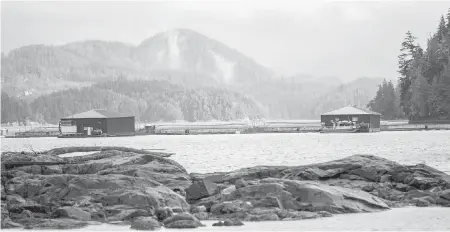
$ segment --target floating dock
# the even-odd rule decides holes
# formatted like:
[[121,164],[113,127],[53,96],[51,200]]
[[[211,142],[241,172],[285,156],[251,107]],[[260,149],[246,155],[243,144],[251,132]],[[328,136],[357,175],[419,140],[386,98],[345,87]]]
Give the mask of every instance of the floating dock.
[[[290,124],[275,123],[261,126],[251,126],[243,124],[229,124],[207,125],[193,125],[185,124],[181,125],[171,124],[167,124],[160,126],[153,126],[152,129],[142,129],[138,130],[134,133],[107,135],[109,134],[95,135],[86,135],[82,133],[70,133],[48,132],[38,132],[34,131],[28,132],[21,132],[14,135],[6,135],[5,138],[22,138],[45,137],[72,138],[90,138],[113,137],[141,136],[148,135],[197,135],[220,134],[245,134],[268,133],[316,133],[323,132],[322,127],[318,124]],[[439,130],[450,130],[450,124],[415,124],[399,123],[397,124],[389,124],[381,125],[379,131],[416,131]],[[342,133],[356,133],[354,132],[339,132]],[[334,133],[328,131],[324,133]]]

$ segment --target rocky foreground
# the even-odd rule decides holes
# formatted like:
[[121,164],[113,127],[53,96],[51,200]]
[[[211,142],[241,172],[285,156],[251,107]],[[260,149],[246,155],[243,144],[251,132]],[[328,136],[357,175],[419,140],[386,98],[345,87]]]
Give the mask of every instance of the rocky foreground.
[[[73,147],[54,149],[46,152],[36,153],[3,153],[1,158],[2,164],[1,209],[1,228],[22,227],[26,229],[49,229],[76,228],[99,223],[112,223],[129,224],[131,229],[144,230],[154,230],[163,226],[167,228],[196,228],[203,225],[200,220],[220,220],[213,226],[234,226],[243,225],[242,221],[259,221],[298,220],[332,216],[333,214],[371,212],[409,205],[422,207],[431,206],[439,206],[450,207],[450,176],[423,164],[407,166],[374,156],[364,155],[357,155],[334,161],[311,165],[291,167],[283,166],[260,166],[223,173],[201,174],[190,174],[178,163],[168,158],[169,154],[119,147]],[[80,157],[59,157],[62,153],[98,151],[93,154]]]

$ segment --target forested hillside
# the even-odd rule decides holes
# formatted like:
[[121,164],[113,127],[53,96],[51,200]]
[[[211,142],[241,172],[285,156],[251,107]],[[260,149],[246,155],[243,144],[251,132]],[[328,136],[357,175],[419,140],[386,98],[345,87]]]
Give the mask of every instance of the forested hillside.
[[58,122],[60,118],[92,109],[101,108],[135,115],[137,120],[144,121],[163,121],[184,120],[188,121],[205,120],[228,120],[241,119],[253,114],[259,114],[259,109],[252,100],[236,92],[213,88],[187,89],[166,81],[124,80],[101,82],[89,87],[71,89],[57,92],[37,98],[28,105],[25,101],[21,101],[2,92],[2,122],[25,121],[27,117],[31,120],[53,123]]
[[14,97],[9,96],[8,94],[2,91],[1,96],[1,123],[14,122],[24,122],[32,113],[30,106],[28,102]]
[[426,47],[424,49],[416,43],[416,39],[410,31],[407,32],[404,40],[401,45],[401,52],[399,56],[399,71],[398,94],[394,94],[395,100],[392,101],[394,89],[392,84],[384,84],[380,87],[376,96],[368,106],[373,110],[382,113],[384,118],[390,118],[405,115],[410,118],[428,118],[443,119],[450,118],[450,9],[446,20],[443,15],[440,20],[436,31],[428,40]]

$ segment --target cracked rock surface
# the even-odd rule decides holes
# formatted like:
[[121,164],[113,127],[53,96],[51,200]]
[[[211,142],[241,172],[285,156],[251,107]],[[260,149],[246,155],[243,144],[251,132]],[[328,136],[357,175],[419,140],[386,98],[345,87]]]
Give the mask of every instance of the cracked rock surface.
[[[229,172],[202,174],[189,173],[178,163],[168,158],[170,154],[119,147],[67,147],[39,153],[20,153],[10,152],[2,153],[2,163],[1,224],[2,228],[10,228],[21,227],[27,229],[49,228],[60,229],[77,228],[100,223],[130,224],[132,229],[143,229],[154,230],[163,226],[167,228],[196,228],[204,225],[198,220],[219,220],[224,226],[241,225],[243,221],[267,221],[312,219],[322,217],[329,217],[334,214],[347,213],[372,212],[409,205],[422,207],[433,206],[450,206],[450,176],[426,165],[407,166],[374,156],[366,155],[355,155],[343,159],[317,164],[291,167],[285,166],[260,166],[241,169]],[[58,155],[73,152],[93,152],[97,153],[84,156],[62,158]]]

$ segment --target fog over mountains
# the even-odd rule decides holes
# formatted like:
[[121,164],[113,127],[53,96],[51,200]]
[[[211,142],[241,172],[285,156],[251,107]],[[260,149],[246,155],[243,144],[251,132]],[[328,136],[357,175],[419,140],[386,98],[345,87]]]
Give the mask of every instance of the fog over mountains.
[[[275,119],[316,119],[322,112],[350,104],[364,106],[374,97],[377,87],[382,82],[382,78],[361,78],[350,83],[342,83],[338,77],[317,77],[305,75],[286,77],[280,76],[274,71],[259,64],[254,60],[220,42],[191,30],[177,29],[160,33],[142,41],[139,45],[135,46],[120,42],[92,41],[75,42],[59,46],[31,45],[13,50],[6,55],[2,55],[2,91],[17,100],[28,102],[31,106],[29,118],[42,118],[42,107],[36,106],[36,101],[45,102],[49,105],[54,104],[49,101],[57,96],[61,102],[68,101],[61,92],[73,88],[83,88],[78,91],[71,90],[70,98],[75,102],[80,100],[80,107],[63,107],[52,113],[43,116],[46,121],[54,121],[59,117],[89,108],[95,101],[95,107],[131,111],[141,120],[186,120],[190,121],[215,119],[224,120],[240,119],[249,116],[259,116]],[[145,86],[164,86],[165,92],[173,92],[177,87],[177,98],[169,94],[164,101],[170,102],[169,110],[176,111],[176,116],[165,116],[168,112],[163,112],[158,116],[149,116],[149,111],[164,111],[169,109],[154,106],[150,107],[148,102],[156,99],[147,99],[145,95],[157,97],[140,88],[141,96],[130,88],[129,93],[118,88],[106,89],[105,86],[114,82],[127,83],[134,87],[138,83]],[[192,95],[197,91],[202,91],[203,99],[212,99],[220,95],[221,101],[204,100],[204,104],[217,105],[223,109],[208,110],[195,107],[195,112],[191,109],[196,103],[181,102],[183,98],[180,93]],[[134,109],[121,109],[118,105],[124,102],[102,104],[103,98],[111,98],[110,94],[123,96],[118,98],[141,102],[141,106]],[[90,99],[89,96],[77,96],[77,93],[94,93],[97,89],[108,91],[106,95],[96,94],[95,99],[82,101],[79,99]],[[198,100],[198,106],[203,105],[202,100]],[[171,84],[160,84],[166,82]]]

